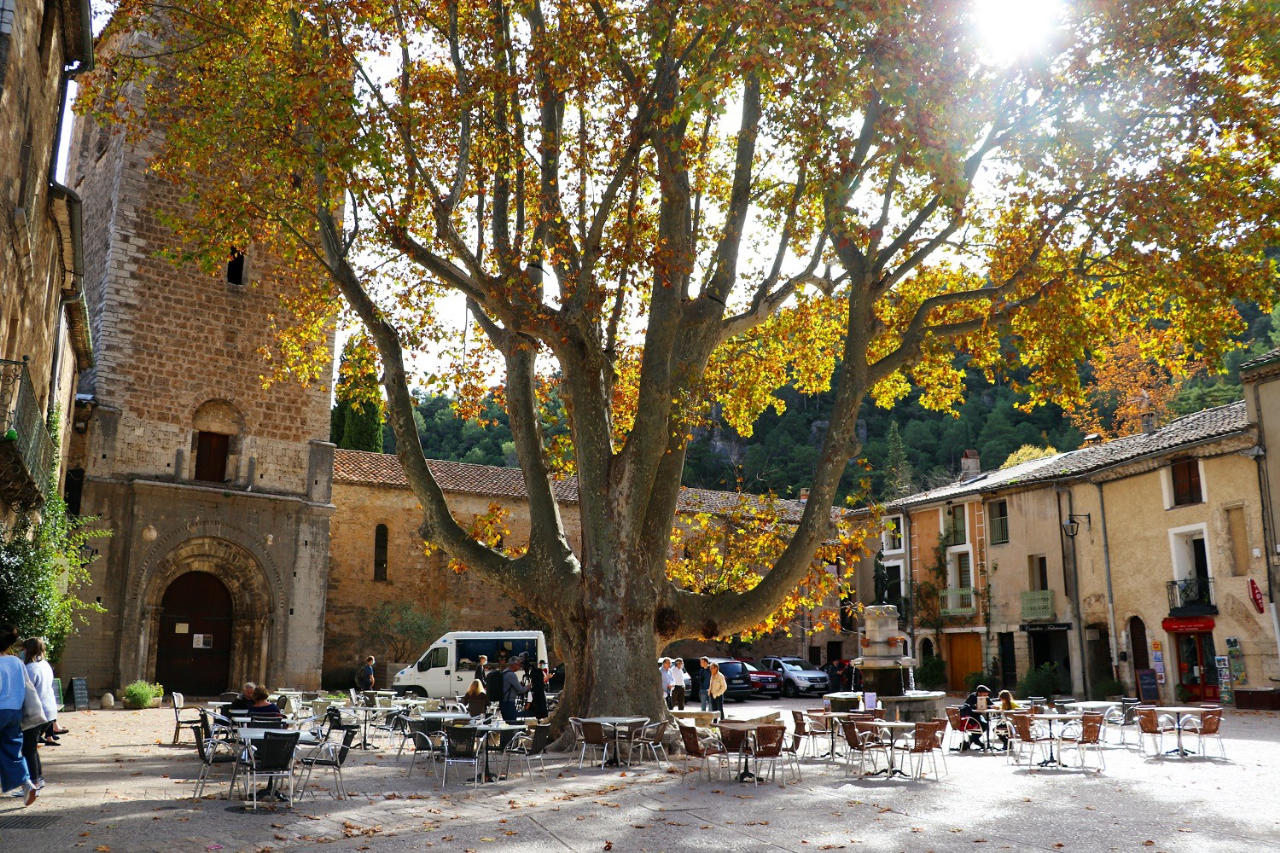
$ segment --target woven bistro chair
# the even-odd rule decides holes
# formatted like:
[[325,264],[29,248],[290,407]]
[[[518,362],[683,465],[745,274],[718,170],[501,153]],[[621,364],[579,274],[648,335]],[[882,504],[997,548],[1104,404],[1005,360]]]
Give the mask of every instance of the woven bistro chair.
[[[702,766],[706,769],[708,780],[711,780],[711,770],[713,762],[719,772],[729,767],[729,757],[727,749],[721,741],[712,737],[700,739],[696,728],[690,726],[678,725],[685,752],[686,762],[696,759],[701,760]],[[692,787],[692,774],[686,773]]]
[[604,768],[608,758],[609,750],[611,745],[616,748],[616,742],[606,734],[603,724],[588,720],[580,720],[579,725],[582,738],[580,755],[578,765],[580,769],[588,750],[599,750],[601,754],[600,768]]
[[210,772],[215,764],[225,763],[234,764],[239,746],[229,740],[206,738],[204,731],[199,725],[193,728],[198,754],[201,761],[201,768],[193,795],[193,799],[199,799],[202,794]]
[[752,782],[758,785],[762,761],[769,763],[770,780],[777,778],[777,766],[779,762],[784,764],[783,780],[779,782],[780,786],[785,785],[785,768],[788,764],[792,766],[796,781],[800,781],[800,768],[794,752],[784,748],[786,729],[784,725],[762,725],[757,728],[754,743],[750,748],[756,762],[756,771]]
[[1101,713],[1085,713],[1079,725],[1066,729],[1058,739],[1060,760],[1067,749],[1075,749],[1079,756],[1081,769],[1085,766],[1085,753],[1091,747],[1098,759],[1098,765],[1095,769],[1098,773],[1105,769],[1105,759],[1102,748],[1102,733],[1105,716]]
[[434,776],[437,757],[443,755],[445,734],[432,726],[436,724],[423,720],[408,720],[406,730],[408,738],[412,745],[411,760],[407,776],[411,776],[419,755],[424,755],[429,774]]
[[551,724],[538,724],[531,732],[527,730],[518,734],[510,740],[503,751],[506,759],[504,774],[509,779],[512,757],[523,758],[528,775],[532,776],[533,770],[532,762],[535,758],[545,779],[546,773],[544,758],[546,749],[550,743]]
[[1198,718],[1193,715],[1186,715],[1182,722],[1182,729],[1184,734],[1193,734],[1197,736],[1197,750],[1201,755],[1205,755],[1205,739],[1214,738],[1218,744],[1221,758],[1226,758],[1224,744],[1221,737],[1220,730],[1223,712],[1222,707],[1206,708]]
[[[647,749],[653,757],[654,761],[660,765],[664,762],[670,764],[663,742],[663,738],[669,725],[669,720],[661,720],[643,726],[632,742],[631,750],[640,749],[642,759]],[[628,756],[628,764],[631,764],[631,756]]]
[[[317,768],[331,770],[334,778],[334,792],[338,799],[346,799],[347,795],[341,770],[351,750],[352,743],[358,731],[353,727],[345,730],[341,743],[334,741],[324,741],[299,760],[304,769],[301,786],[304,797],[313,772]],[[313,799],[315,795],[313,788],[312,793]]]
[[[171,697],[175,721],[175,726],[172,743],[178,744],[181,737],[181,732],[183,728],[202,725],[204,719],[200,714],[201,709],[195,706],[186,705],[184,695],[179,692],[172,692]],[[205,735],[209,734],[207,729]]]
[[1052,738],[1046,734],[1038,727],[1034,726],[1029,712],[1007,715],[1012,728],[1013,737],[1007,754],[1009,762],[1019,764],[1025,750],[1029,764],[1033,763],[1038,749],[1047,760],[1046,744],[1052,744]]
[[1154,706],[1139,706],[1136,711],[1140,737],[1140,749],[1145,756],[1145,743],[1149,737],[1155,746],[1155,756],[1159,757],[1164,752],[1163,739],[1165,734],[1177,732],[1177,725],[1174,719],[1168,715],[1159,715]]
[[927,755],[931,761],[935,778],[939,777],[935,752],[938,730],[938,722],[930,721],[915,722],[915,727],[909,738],[900,751],[909,762],[911,757],[915,757],[914,771],[911,775],[913,779],[919,780],[923,772],[923,761]]
[[301,733],[296,731],[290,732],[266,731],[262,739],[255,744],[248,745],[238,764],[238,777],[251,799],[252,808],[258,808],[258,783],[260,779],[271,780],[278,783],[288,780],[288,794],[285,801],[292,807],[295,790],[294,786],[295,752]]
[[472,726],[449,726],[443,730],[445,735],[444,742],[443,772],[441,779],[441,790],[446,786],[448,768],[452,765],[470,765],[473,769],[473,787],[478,788],[479,778],[482,774],[481,763],[483,747],[477,729]]

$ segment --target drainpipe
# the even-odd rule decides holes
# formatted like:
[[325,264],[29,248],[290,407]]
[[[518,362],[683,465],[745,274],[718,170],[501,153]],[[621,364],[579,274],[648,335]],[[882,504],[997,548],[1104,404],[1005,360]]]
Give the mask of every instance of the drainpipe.
[[1109,646],[1112,674],[1112,679],[1118,679],[1118,657],[1117,646],[1120,638],[1117,629],[1115,614],[1106,512],[1102,483],[1094,483],[1098,494],[1100,521],[1102,532],[1104,563],[1107,597],[1107,606],[1108,622],[1111,640]]
[[[1066,560],[1066,551],[1064,547],[1064,582],[1067,578],[1067,563],[1070,563],[1070,582],[1071,590],[1070,601],[1076,633],[1079,659],[1081,670],[1081,683],[1087,696],[1090,686],[1090,676],[1084,636],[1085,627],[1083,622],[1079,597],[1079,581],[1076,545],[1074,537],[1067,537],[1064,528],[1059,524],[1060,544],[1064,538],[1070,539],[1070,560]],[[1067,517],[1069,521],[1074,509],[1071,491],[1067,491]]]

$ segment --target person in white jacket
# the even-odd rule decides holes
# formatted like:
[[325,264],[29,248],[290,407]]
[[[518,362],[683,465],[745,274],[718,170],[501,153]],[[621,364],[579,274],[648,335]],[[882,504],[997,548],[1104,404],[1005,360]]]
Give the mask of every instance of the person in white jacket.
[[40,745],[58,745],[52,734],[57,711],[57,705],[53,687],[54,674],[51,666],[45,658],[45,644],[41,638],[33,637],[23,642],[27,674],[35,688],[43,706],[44,714],[49,722],[23,732],[23,753],[28,765],[30,775],[37,788],[41,788],[44,784],[41,760],[38,751]]

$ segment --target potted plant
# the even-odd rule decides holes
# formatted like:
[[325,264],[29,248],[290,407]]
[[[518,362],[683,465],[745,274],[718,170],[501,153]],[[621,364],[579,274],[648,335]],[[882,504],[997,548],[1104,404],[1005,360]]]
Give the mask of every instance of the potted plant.
[[150,683],[142,679],[125,686],[121,692],[121,698],[125,707],[131,709],[140,709],[159,706],[164,693],[163,685]]

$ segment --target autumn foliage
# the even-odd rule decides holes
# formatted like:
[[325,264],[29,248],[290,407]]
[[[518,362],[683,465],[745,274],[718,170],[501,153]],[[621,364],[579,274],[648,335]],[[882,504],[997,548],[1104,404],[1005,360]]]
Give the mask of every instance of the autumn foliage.
[[[809,581],[818,549],[837,537],[830,509],[840,477],[857,452],[856,413],[866,395],[887,404],[917,385],[927,406],[946,408],[960,398],[964,365],[991,373],[1018,364],[1029,401],[1080,401],[1079,366],[1097,344],[1141,336],[1143,356],[1163,365],[1218,358],[1239,323],[1231,299],[1270,302],[1272,277],[1262,249],[1276,243],[1276,56],[1259,36],[1280,30],[1274,2],[1087,0],[1065,4],[1054,34],[1013,62],[995,62],[976,34],[974,4],[957,0],[741,0],[298,1],[122,0],[86,102],[103,118],[167,132],[155,170],[184,189],[191,206],[177,226],[193,258],[219,259],[231,244],[276,254],[311,274],[289,303],[301,322],[277,336],[278,365],[306,361],[308,335],[337,312],[360,322],[377,348],[400,461],[422,506],[429,539],[551,622],[558,651],[572,662],[566,710],[658,710],[656,690],[618,694],[616,684],[649,684],[656,642],[758,627]],[[792,524],[749,547],[752,576],[709,587],[695,577],[724,561],[724,548],[691,547],[686,580],[666,577],[686,441],[714,405],[743,434],[784,384],[834,393],[807,504]],[[498,374],[528,494],[533,536],[518,557],[491,549],[454,520],[416,445],[409,386],[426,378],[479,391]],[[553,450],[563,453],[580,480],[581,544],[570,550],[550,487]],[[539,419],[551,388],[563,404],[569,440],[549,450]],[[424,351],[450,366],[412,370],[407,355]],[[596,661],[608,657],[613,678],[597,679]],[[466,346],[456,320],[466,304]]]

